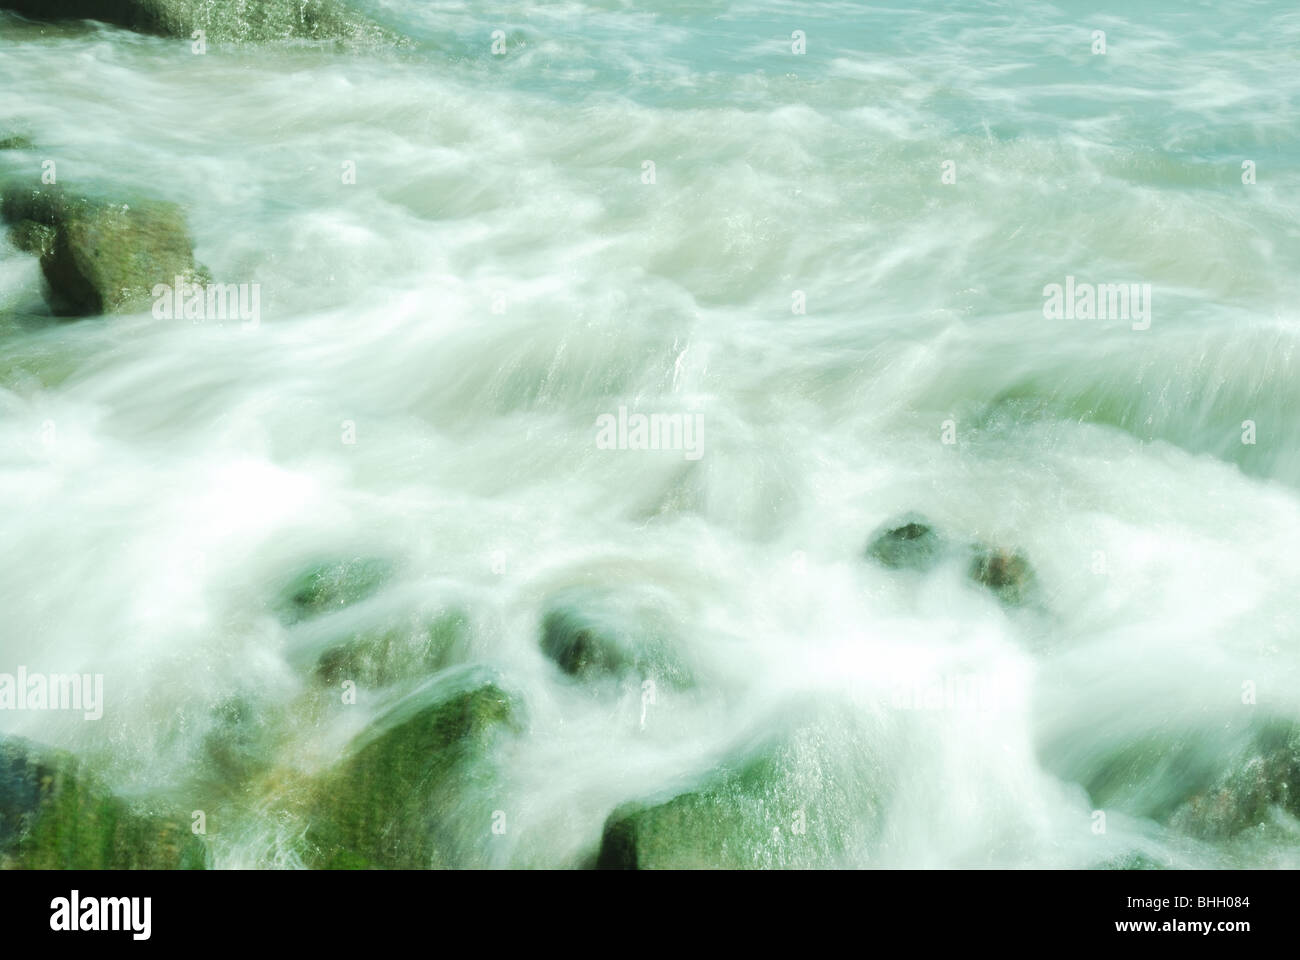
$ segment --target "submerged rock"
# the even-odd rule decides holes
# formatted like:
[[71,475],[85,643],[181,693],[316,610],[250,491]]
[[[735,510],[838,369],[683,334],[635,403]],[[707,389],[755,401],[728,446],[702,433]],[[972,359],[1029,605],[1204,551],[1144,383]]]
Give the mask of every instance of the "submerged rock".
[[585,680],[620,677],[633,674],[681,688],[692,684],[690,671],[674,647],[675,632],[665,609],[655,598],[627,593],[606,593],[582,590],[569,592],[557,599],[542,618],[539,647],[566,675]]
[[430,699],[420,694],[406,699],[375,724],[381,733],[362,735],[346,759],[321,780],[306,837],[308,866],[330,869],[385,868],[417,869],[471,866],[477,843],[489,836],[494,799],[490,789],[493,779],[487,756],[496,737],[519,729],[519,708],[512,698],[490,681]]
[[69,754],[47,749],[17,738],[0,738],[0,868],[23,869],[203,869],[206,860],[202,842],[190,832],[188,821],[137,808],[118,797],[92,777]]
[[1035,587],[1035,579],[1032,569],[1024,555],[1016,551],[1001,550],[981,545],[977,547],[967,572],[971,580],[990,589],[999,600],[1008,606],[1021,606],[1029,600]]
[[874,536],[867,550],[867,555],[888,568],[895,569],[926,570],[938,564],[949,547],[930,525],[918,517],[912,516],[894,522]]
[[211,795],[218,796],[239,791],[269,767],[275,713],[265,704],[245,695],[231,695],[213,705],[209,715],[210,728],[203,738],[202,751],[205,790]]
[[335,687],[348,680],[361,687],[382,688],[401,681],[427,677],[452,664],[456,651],[462,647],[468,627],[468,618],[461,611],[448,611],[424,624],[362,633],[330,647],[318,660],[313,674],[324,686]]
[[398,40],[396,35],[353,10],[339,0],[183,0],[0,0],[0,10],[10,10],[32,19],[53,21],[82,19],[95,20],[146,33],[189,40],[195,30],[204,30],[207,40],[234,41],[332,40],[356,43],[392,43]]
[[650,869],[824,868],[859,865],[879,827],[882,808],[880,774],[871,762],[868,745],[848,714],[831,713],[795,726],[792,731],[740,749],[694,789],[657,804],[632,803],[618,808],[607,819],[595,864],[598,868]]
[[193,282],[203,275],[193,259],[192,245],[182,209],[176,204],[145,198],[120,202],[68,193],[57,187],[9,187],[3,191],[0,213],[11,226],[10,239],[21,248],[38,255],[58,313],[77,316],[127,311],[147,304],[157,284],[173,285],[177,276]]
[[541,649],[566,674],[580,677],[599,673],[612,674],[620,673],[631,665],[631,658],[619,645],[617,640],[586,621],[572,611],[560,610],[547,613],[542,622]]
[[1026,557],[1020,551],[995,548],[983,543],[975,543],[961,548],[939,534],[927,521],[916,515],[909,515],[888,524],[873,537],[866,551],[866,555],[887,568],[924,572],[935,568],[952,557],[970,557],[966,575],[974,582],[989,589],[1003,604],[1010,606],[1022,606],[1030,600],[1036,587],[1034,573]]
[[355,558],[347,560],[322,563],[312,566],[292,580],[285,589],[279,605],[282,618],[290,624],[321,615],[360,602],[375,593],[390,577],[392,569],[388,562],[377,558]]
[[0,136],[0,150],[35,150],[35,143],[28,137],[21,134],[10,134],[8,135]]
[[1170,826],[1202,840],[1224,840],[1251,829],[1265,828],[1280,818],[1300,819],[1300,724],[1278,724],[1267,727],[1229,766],[1209,787],[1196,793],[1177,809],[1170,819]]

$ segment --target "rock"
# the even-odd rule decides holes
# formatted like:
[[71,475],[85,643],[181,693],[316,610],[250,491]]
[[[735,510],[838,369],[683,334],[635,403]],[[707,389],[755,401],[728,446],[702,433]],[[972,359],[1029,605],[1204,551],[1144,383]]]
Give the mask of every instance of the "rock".
[[196,282],[202,275],[193,258],[192,245],[181,208],[175,204],[145,198],[119,202],[67,193],[56,187],[9,187],[4,190],[0,211],[11,226],[10,239],[23,249],[40,254],[42,269],[59,313],[76,316],[128,311],[148,304],[156,284],[173,285],[177,276]]
[[383,688],[402,681],[428,677],[452,663],[455,652],[463,647],[468,627],[468,618],[461,611],[448,611],[427,623],[363,633],[331,647],[319,658],[314,671],[317,680],[326,687],[337,687],[345,681],[351,681],[364,688]]
[[202,766],[204,786],[209,795],[217,796],[241,790],[256,776],[264,772],[270,764],[272,731],[270,722],[272,711],[266,704],[257,703],[248,696],[234,695],[219,700],[211,710],[209,720],[211,725],[202,742]]
[[191,833],[187,820],[139,809],[113,794],[90,775],[69,754],[44,748],[17,738],[0,738],[0,869],[203,869],[206,860],[202,842]]
[[0,150],[35,150],[35,143],[27,136],[19,134],[10,134],[0,138]]
[[423,693],[406,698],[375,724],[378,733],[363,734],[349,751],[350,755],[322,779],[313,805],[306,840],[305,862],[316,868],[386,868],[411,869],[473,866],[482,857],[478,847],[489,834],[495,802],[488,754],[497,737],[519,730],[519,707],[494,682],[479,682],[448,693],[443,683],[436,683]]
[[652,594],[571,590],[556,598],[541,620],[540,649],[567,675],[588,681],[634,675],[682,689],[692,684],[691,672],[675,651],[675,632],[662,602]]
[[867,555],[888,568],[924,571],[936,566],[948,549],[947,545],[931,526],[918,517],[910,516],[893,523],[873,537],[867,549]]
[[970,557],[966,575],[974,582],[990,589],[1001,602],[1009,606],[1021,606],[1031,598],[1037,586],[1033,571],[1024,555],[1018,551],[995,548],[982,543],[976,543],[960,549],[940,534],[920,516],[913,514],[891,522],[874,535],[866,551],[867,556],[888,568],[923,572],[931,570],[952,557]]
[[313,566],[301,574],[288,585],[279,604],[279,611],[285,622],[291,624],[352,605],[374,594],[390,577],[393,568],[387,561],[374,558],[355,558],[349,560],[325,562]]
[[566,674],[579,677],[599,673],[618,674],[631,665],[631,658],[620,648],[616,639],[601,632],[570,611],[551,611],[545,615],[542,625],[541,649]]
[[975,554],[968,569],[968,575],[971,580],[990,589],[1001,602],[1009,606],[1020,606],[1026,603],[1035,589],[1035,579],[1032,569],[1024,555],[1016,551],[1003,550],[980,545],[975,548]]
[[718,767],[699,786],[664,802],[627,804],[616,809],[606,821],[595,866],[605,869],[689,869],[822,868],[859,865],[879,827],[882,810],[880,773],[871,762],[869,746],[849,713],[832,712],[794,726],[791,731],[740,749]]
[[20,220],[10,228],[9,239],[18,249],[42,257],[53,254],[56,231],[54,227],[31,220]]
[[1238,754],[1223,773],[1207,788],[1190,797],[1170,818],[1170,826],[1199,839],[1215,841],[1227,839],[1250,829],[1266,829],[1280,817],[1300,820],[1300,724],[1279,723],[1267,726],[1254,740],[1249,748]]
[[397,42],[397,36],[350,9],[342,0],[225,0],[215,3],[208,0],[0,0],[0,10],[10,10],[32,19],[50,21],[86,19],[108,23],[149,34],[190,39],[194,30],[203,30],[209,41],[262,42],[296,40],[329,40],[360,44]]

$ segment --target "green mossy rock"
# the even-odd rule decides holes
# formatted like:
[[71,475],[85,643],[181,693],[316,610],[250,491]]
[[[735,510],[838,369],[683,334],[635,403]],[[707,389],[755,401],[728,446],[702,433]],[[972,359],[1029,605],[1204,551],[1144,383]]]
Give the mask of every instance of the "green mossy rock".
[[424,624],[363,633],[331,647],[319,658],[314,671],[316,679],[324,686],[335,688],[347,680],[365,688],[382,688],[404,681],[428,677],[453,663],[456,653],[463,648],[469,620],[462,611],[447,611]]
[[194,30],[203,30],[210,41],[265,42],[294,40],[337,41],[361,44],[398,42],[397,36],[350,9],[338,0],[143,0],[0,0],[0,10],[10,10],[32,19],[52,21],[75,19],[97,20],[145,33],[190,40]]
[[558,598],[543,615],[539,641],[541,650],[564,674],[587,681],[634,676],[677,688],[690,687],[693,682],[691,671],[676,650],[677,632],[661,604],[653,596],[585,591],[571,591]]
[[35,150],[35,143],[28,137],[21,134],[11,134],[0,137],[0,150]]
[[10,240],[18,249],[42,257],[53,254],[56,231],[54,227],[31,220],[21,220],[11,227],[9,235]]
[[122,202],[69,193],[57,187],[8,187],[3,191],[0,212],[11,226],[10,239],[22,249],[40,254],[42,269],[59,313],[80,316],[129,311],[149,304],[156,284],[173,285],[177,277],[196,282],[202,275],[193,258],[192,245],[182,209],[176,204],[141,197]]
[[285,589],[279,607],[282,619],[291,624],[350,606],[374,594],[391,577],[392,569],[388,561],[372,558],[356,558],[347,560],[327,562],[314,565],[292,580]]
[[0,739],[0,867],[18,869],[203,869],[206,855],[201,840],[192,834],[185,820],[138,809],[115,795],[84,771],[72,756],[13,738]]
[[617,808],[606,822],[595,866],[604,869],[690,869],[825,868],[859,864],[879,826],[882,807],[880,774],[867,758],[871,755],[848,713],[828,715],[796,727],[793,732],[743,750],[720,767],[700,787],[657,804],[634,803]]
[[[309,866],[327,869],[387,868],[417,869],[474,866],[475,838],[488,837],[492,812],[491,785],[494,779],[488,756],[495,738],[519,728],[519,709],[511,698],[492,682],[484,682],[428,701],[428,693],[410,696],[377,723],[380,733],[361,736],[346,758],[320,781],[311,811],[304,858]],[[479,817],[466,817],[476,805],[476,799],[483,800]]]

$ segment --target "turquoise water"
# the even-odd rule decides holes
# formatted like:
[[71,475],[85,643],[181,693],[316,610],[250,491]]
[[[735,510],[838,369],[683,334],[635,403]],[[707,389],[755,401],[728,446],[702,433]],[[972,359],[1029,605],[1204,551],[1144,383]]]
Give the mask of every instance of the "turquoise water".
[[[527,706],[527,728],[499,757],[511,830],[463,841],[463,865],[576,866],[591,854],[614,807],[707,777],[727,751],[793,701],[849,705],[850,722],[831,721],[827,750],[880,788],[881,808],[837,866],[1297,866],[1295,805],[1273,804],[1248,831],[1206,838],[1173,814],[1249,759],[1262,729],[1300,722],[1299,538],[1300,11],[1288,3],[436,3],[378,0],[357,5],[417,42],[408,50],[211,46],[208,51],[103,26],[38,31],[0,15],[0,129],[27,132],[37,149],[0,153],[0,174],[32,178],[53,158],[61,181],[133,184],[184,204],[200,260],[224,282],[261,284],[261,324],[170,323],[142,314],[49,323],[37,259],[0,247],[0,610],[0,664],[105,674],[105,718],[0,713],[0,730],[74,749],[122,791],[195,797],[212,761],[204,745],[229,736],[218,706],[238,698],[269,732],[250,747],[268,774],[209,840],[215,866],[298,866],[303,815],[287,808],[278,784],[317,776],[410,690],[398,682],[322,718],[303,708],[310,663],[337,638],[455,608],[467,618],[458,660],[490,670]],[[602,616],[651,631],[691,666],[688,687],[663,684],[646,718],[638,686],[595,694],[559,674],[537,645],[544,612],[575,592],[601,598]],[[1015,547],[1030,559],[1043,594],[1035,609],[1010,612],[952,568],[906,577],[863,559],[872,532],[911,510],[953,536]],[[395,573],[378,595],[314,624],[286,623],[274,607],[285,580],[320,557],[384,557]],[[599,447],[596,420],[621,408],[702,417],[703,455]],[[1045,318],[1044,286],[1150,284],[1150,321]],[[989,692],[981,708],[898,709],[896,691],[959,681]]]

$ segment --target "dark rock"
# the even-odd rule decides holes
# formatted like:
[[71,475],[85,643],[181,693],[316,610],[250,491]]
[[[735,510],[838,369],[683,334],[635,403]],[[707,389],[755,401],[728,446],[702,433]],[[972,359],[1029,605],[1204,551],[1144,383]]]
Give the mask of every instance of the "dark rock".
[[497,737],[519,730],[519,707],[494,682],[481,682],[453,692],[444,692],[441,682],[401,702],[375,724],[376,731],[359,736],[345,759],[319,782],[307,832],[305,858],[310,866],[329,869],[386,868],[413,869],[473,866],[479,845],[488,834],[495,797],[489,786],[495,781],[487,757]]
[[968,570],[968,576],[975,582],[989,588],[1002,603],[1011,606],[1021,606],[1031,597],[1036,585],[1033,571],[1024,555],[1018,552],[978,546]]
[[791,731],[742,748],[712,771],[701,785],[661,803],[631,803],[617,808],[606,821],[595,865],[603,869],[689,869],[822,868],[857,865],[879,828],[882,810],[880,772],[871,762],[869,744],[848,712],[831,712],[795,725]]
[[908,517],[893,523],[873,537],[867,549],[867,555],[888,568],[924,571],[936,566],[948,550],[946,542],[935,532],[933,528],[918,517]]
[[602,633],[570,611],[551,611],[543,618],[541,646],[544,653],[557,664],[562,671],[573,676],[583,676],[595,673],[620,673],[630,665],[630,657],[619,647],[616,639]]
[[0,0],[0,10],[10,10],[32,19],[49,21],[85,19],[99,21],[150,34],[189,39],[195,30],[204,30],[207,40],[244,42],[248,41],[327,40],[361,44],[397,42],[398,37],[347,7],[341,0],[223,0],[215,3],[210,0]]
[[35,150],[35,144],[29,137],[19,134],[13,134],[0,137],[0,150]]
[[888,568],[926,572],[953,558],[970,557],[967,573],[972,581],[990,589],[1001,602],[1009,606],[1021,606],[1031,599],[1036,588],[1034,573],[1025,556],[1018,551],[999,549],[978,542],[962,549],[941,535],[924,519],[915,514],[891,522],[873,537],[866,551],[867,556]]
[[567,675],[586,680],[635,675],[680,688],[691,686],[691,671],[677,654],[674,641],[676,634],[665,607],[657,598],[629,591],[625,593],[573,590],[556,599],[542,618],[540,648]]
[[10,239],[23,249],[40,253],[42,269],[60,313],[77,316],[127,311],[148,303],[156,284],[174,285],[177,276],[191,282],[202,276],[193,259],[192,246],[182,210],[178,205],[141,197],[122,202],[68,193],[57,187],[10,187],[4,189],[0,212],[11,226]]
[[70,755],[15,738],[0,738],[0,868],[21,869],[203,869],[206,860],[202,842],[190,832],[188,821],[137,807],[114,795],[87,772]]

